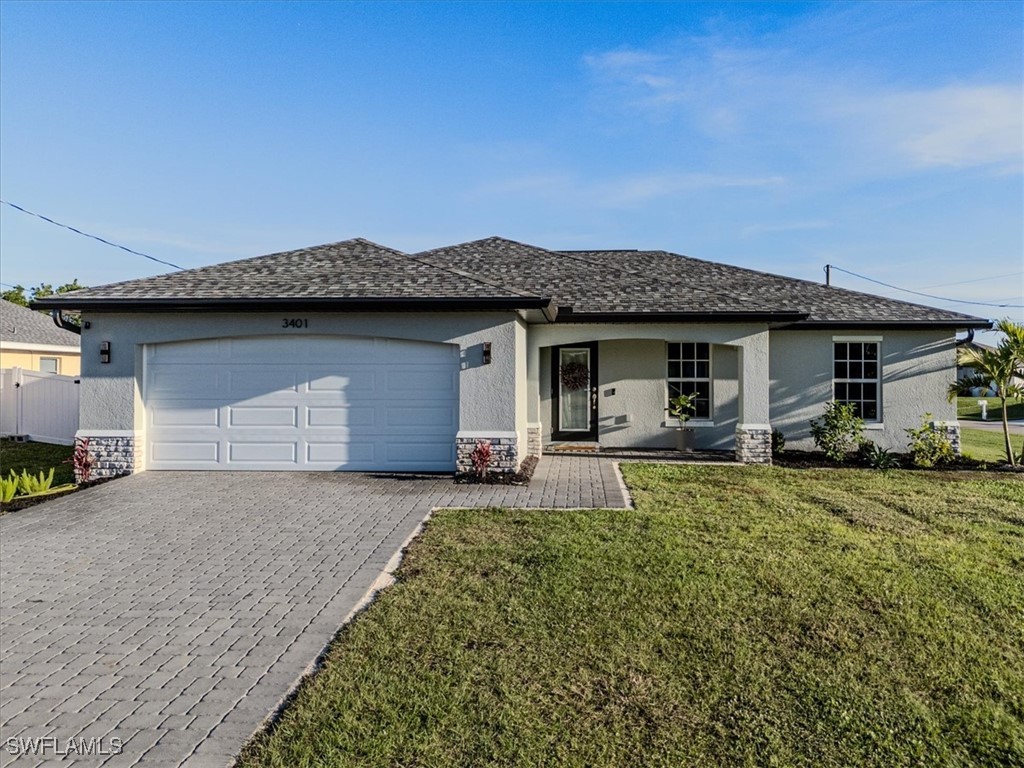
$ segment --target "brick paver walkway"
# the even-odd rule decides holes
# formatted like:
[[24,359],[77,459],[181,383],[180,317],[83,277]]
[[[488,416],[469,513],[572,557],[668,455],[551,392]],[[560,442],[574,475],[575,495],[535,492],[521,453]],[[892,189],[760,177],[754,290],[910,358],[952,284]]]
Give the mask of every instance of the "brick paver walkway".
[[[545,456],[530,486],[456,486],[446,477],[359,474],[151,472],[126,478],[0,518],[0,765],[225,766],[304,674],[432,509],[440,507],[621,507],[627,502],[614,462],[592,456]],[[52,738],[30,753],[14,756],[28,738]],[[79,756],[83,748],[117,752],[115,739],[121,740],[121,754]]]

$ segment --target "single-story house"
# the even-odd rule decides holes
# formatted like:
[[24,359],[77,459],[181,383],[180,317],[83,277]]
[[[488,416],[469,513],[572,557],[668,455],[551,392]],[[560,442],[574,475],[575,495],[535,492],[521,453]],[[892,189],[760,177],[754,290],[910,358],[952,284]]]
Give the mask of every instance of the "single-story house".
[[667,401],[677,393],[697,393],[696,447],[733,450],[740,461],[770,463],[771,430],[782,430],[790,447],[811,447],[809,423],[833,399],[855,404],[876,444],[899,450],[906,446],[905,430],[930,412],[938,427],[958,435],[955,409],[945,394],[956,373],[955,335],[958,330],[991,327],[981,318],[659,251],[618,250],[554,251],[496,237],[413,254],[356,239],[78,291],[37,301],[34,307],[82,311],[84,356],[79,437],[88,437],[105,473],[168,469],[449,471],[466,468],[477,440],[490,440],[498,469],[511,469],[546,446],[569,442],[620,448],[670,448],[677,423],[666,415]]
[[51,317],[23,306],[0,299],[0,368],[22,368],[28,370],[76,376],[80,373],[80,335],[56,325]]

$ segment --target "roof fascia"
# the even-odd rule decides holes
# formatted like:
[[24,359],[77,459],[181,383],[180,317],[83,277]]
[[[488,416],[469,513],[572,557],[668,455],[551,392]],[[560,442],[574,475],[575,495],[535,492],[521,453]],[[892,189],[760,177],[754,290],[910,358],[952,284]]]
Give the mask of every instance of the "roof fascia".
[[214,312],[299,310],[312,311],[354,311],[377,312],[402,310],[407,311],[490,311],[528,309],[548,310],[552,300],[541,297],[491,297],[477,298],[455,297],[421,298],[371,298],[281,297],[261,299],[248,298],[113,298],[75,299],[69,296],[65,298],[48,297],[31,303],[32,309],[74,309],[84,311],[127,312],[172,312],[190,310]]

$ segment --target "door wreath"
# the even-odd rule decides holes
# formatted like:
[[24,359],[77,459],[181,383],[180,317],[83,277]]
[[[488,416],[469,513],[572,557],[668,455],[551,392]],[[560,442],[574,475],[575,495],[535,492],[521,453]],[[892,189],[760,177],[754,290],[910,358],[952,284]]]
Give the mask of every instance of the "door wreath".
[[570,362],[560,366],[560,380],[563,387],[569,391],[577,391],[586,388],[589,383],[590,372],[588,366],[582,363],[576,362]]

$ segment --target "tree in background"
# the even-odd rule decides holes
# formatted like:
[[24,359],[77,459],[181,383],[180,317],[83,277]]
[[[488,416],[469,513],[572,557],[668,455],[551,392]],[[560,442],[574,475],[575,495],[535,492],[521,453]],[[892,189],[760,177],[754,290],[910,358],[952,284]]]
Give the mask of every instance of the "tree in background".
[[[992,384],[1002,404],[1002,420],[1007,461],[1012,466],[1016,466],[1016,459],[1011,442],[1008,420],[1008,399],[1012,397],[1024,397],[1024,386],[1018,383],[1024,372],[1024,325],[1013,322],[1007,318],[997,322],[997,329],[1006,335],[995,349],[984,349],[964,347],[958,351],[958,365],[973,367],[977,373]],[[956,397],[957,384],[950,385],[949,395],[951,400]],[[1024,451],[1022,451],[1022,461],[1024,461]]]
[[77,278],[70,282],[59,286],[55,290],[51,284],[41,283],[37,286],[28,290],[28,296],[24,286],[18,285],[0,294],[0,298],[15,304],[23,306],[28,306],[30,302],[36,299],[43,298],[57,294],[62,294],[81,289],[86,287],[78,283]]

